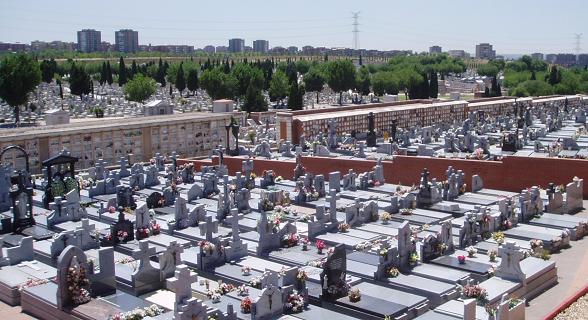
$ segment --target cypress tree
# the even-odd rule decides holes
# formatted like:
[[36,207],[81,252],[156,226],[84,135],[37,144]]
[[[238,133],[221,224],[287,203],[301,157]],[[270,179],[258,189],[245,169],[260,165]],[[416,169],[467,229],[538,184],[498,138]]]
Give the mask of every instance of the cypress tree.
[[486,85],[484,93],[484,97],[490,97],[490,91],[488,87]]
[[99,81],[100,85],[102,85],[107,81],[107,77],[106,62],[103,62],[102,64]]
[[496,77],[493,77],[492,80],[492,92],[491,92],[493,97],[500,96],[500,89],[498,85]]
[[127,72],[122,55],[119,60],[119,67],[118,82],[119,86],[122,86],[127,83]]
[[135,60],[132,61],[131,71],[129,77],[130,78],[132,79],[137,73],[138,72],[137,65]]
[[432,71],[430,75],[429,95],[430,98],[437,98],[438,96],[438,78],[437,73],[436,71]]
[[529,80],[536,80],[536,75],[535,70],[533,70],[531,75],[531,79]]
[[110,85],[112,85],[113,81],[111,65],[110,64],[108,60],[107,62],[106,69],[107,83]]
[[178,70],[176,75],[175,84],[176,87],[179,91],[181,97],[183,91],[186,87],[186,83],[183,68],[183,62],[181,62]]
[[548,80],[548,83],[553,86],[559,83],[558,78],[558,74],[559,72],[556,66],[554,65],[551,69]]

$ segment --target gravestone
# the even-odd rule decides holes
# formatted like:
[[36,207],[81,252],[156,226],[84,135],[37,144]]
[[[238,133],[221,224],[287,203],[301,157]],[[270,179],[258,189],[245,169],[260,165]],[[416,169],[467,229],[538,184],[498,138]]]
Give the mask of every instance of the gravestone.
[[[90,272],[88,265],[86,254],[79,248],[71,245],[65,248],[59,256],[57,260],[57,275],[56,279],[57,285],[56,301],[58,310],[65,310],[70,307],[75,306],[72,295],[72,293],[69,289],[72,285],[69,275],[70,272],[75,272],[82,273],[87,279],[87,276]],[[89,287],[83,283],[79,282],[79,291],[84,291],[89,295],[88,291]],[[78,286],[74,284],[74,288]]]
[[162,280],[173,276],[176,266],[182,265],[181,254],[185,249],[181,246],[174,240],[170,242],[166,249],[159,257],[159,263],[161,272]]
[[368,147],[374,147],[376,146],[376,142],[375,123],[375,116],[373,112],[368,113],[368,130],[366,142]]
[[133,197],[133,191],[130,187],[122,186],[118,188],[117,195],[117,206],[134,209],[136,208],[136,204]]
[[514,242],[508,241],[504,244],[498,248],[498,254],[501,258],[501,262],[496,271],[496,276],[505,279],[518,282],[524,282],[526,278],[525,273],[521,270],[520,261],[523,259],[524,255],[519,246],[517,246]]
[[161,287],[161,277],[160,270],[154,267],[153,266],[150,261],[150,257],[155,255],[156,251],[155,247],[150,247],[148,240],[140,240],[138,249],[133,250],[132,256],[134,259],[139,261],[139,265],[135,271],[131,275],[132,286],[135,292],[139,295],[157,290]]
[[130,172],[128,168],[128,161],[126,157],[120,157],[119,164],[120,164],[119,175],[121,178],[128,177],[130,174]]
[[168,280],[168,285],[175,294],[174,311],[173,320],[180,320],[207,319],[208,317],[206,311],[207,307],[201,301],[196,298],[192,297],[192,291],[191,287],[192,283],[196,282],[198,278],[196,274],[191,272],[187,266],[182,264],[177,267],[174,274],[174,278]]
[[204,196],[202,188],[197,184],[193,184],[190,188],[187,193],[187,201],[190,202],[197,199],[201,198]]
[[347,262],[345,244],[339,244],[334,247],[333,252],[329,254],[324,264],[323,269],[320,275],[320,279],[322,290],[322,297],[328,300],[335,300],[347,295],[348,291],[348,287],[346,281],[346,266]]
[[482,190],[483,188],[483,182],[482,178],[478,175],[473,175],[472,178],[472,192],[476,192]]
[[344,176],[343,181],[343,189],[346,190],[352,191],[356,191],[357,189],[356,181],[357,175],[353,170],[354,169],[349,169],[349,170],[348,174]]
[[324,197],[326,192],[325,191],[325,181],[324,176],[319,174],[319,175],[314,176],[314,178],[312,184],[313,185],[316,192],[318,192],[319,196],[320,197]]
[[258,298],[255,299],[252,305],[251,312],[251,318],[257,320],[266,320],[277,319],[283,312],[283,308],[282,293],[280,289],[276,286],[270,285],[262,290]]
[[337,171],[329,173],[329,189],[334,189],[337,191],[335,192],[340,192],[341,185],[340,178],[341,177],[339,171]]
[[145,180],[144,185],[146,188],[158,185],[160,184],[158,177],[158,168],[154,165],[149,165],[146,170],[145,175]]

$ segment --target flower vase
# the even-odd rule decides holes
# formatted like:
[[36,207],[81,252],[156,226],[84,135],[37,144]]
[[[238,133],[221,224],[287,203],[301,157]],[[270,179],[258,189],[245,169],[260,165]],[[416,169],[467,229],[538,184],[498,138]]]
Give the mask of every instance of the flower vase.
[[123,242],[125,238],[126,237],[121,237],[119,236],[118,238],[119,242]]
[[389,224],[389,220],[384,220],[383,219],[382,224],[386,225]]
[[307,244],[303,244],[302,249],[303,251],[307,251],[308,249],[308,245]]
[[319,254],[323,254],[323,249],[317,249],[318,253]]

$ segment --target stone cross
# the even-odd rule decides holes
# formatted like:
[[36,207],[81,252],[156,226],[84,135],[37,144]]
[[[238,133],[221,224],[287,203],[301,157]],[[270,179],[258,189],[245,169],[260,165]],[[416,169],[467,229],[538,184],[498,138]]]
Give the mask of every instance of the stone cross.
[[237,208],[233,208],[232,210],[231,208],[231,216],[230,220],[232,231],[232,238],[234,242],[238,241],[240,240],[239,231],[239,226],[238,221],[239,223],[239,217],[238,215],[239,213]]
[[329,196],[326,197],[326,199],[329,203],[329,207],[330,217],[331,222],[337,222],[336,211],[337,213],[337,206],[336,201],[338,200],[337,191],[334,189],[330,189],[329,192]]
[[211,216],[207,216],[205,222],[199,224],[200,234],[201,236],[205,235],[206,237],[206,241],[211,242],[213,239],[213,233],[217,233],[218,231],[218,221],[212,221],[212,217]]
[[521,282],[525,281],[526,277],[521,269],[520,264],[521,259],[524,257],[524,253],[520,249],[514,242],[509,241],[502,245],[498,249],[498,253],[501,258],[501,262],[497,269],[496,274],[498,276],[505,279],[510,280]]
[[271,287],[272,286],[277,287],[278,285],[279,276],[277,272],[269,269],[266,269],[263,274],[261,278],[261,288]]
[[36,266],[37,262],[38,261],[24,261],[20,263],[16,266],[23,268],[24,267],[28,267],[36,271],[40,271],[41,270],[40,268]]
[[133,250],[132,256],[135,260],[139,260],[139,270],[142,270],[151,266],[150,261],[150,256],[156,255],[156,251],[155,247],[149,247],[149,240],[140,240],[139,243],[139,249]]
[[86,250],[91,241],[92,240],[91,235],[95,229],[95,224],[90,224],[89,219],[81,219],[81,226],[76,228],[76,231],[79,231],[79,234],[81,234],[81,240],[82,250]]
[[183,303],[184,299],[188,299],[192,297],[191,284],[195,282],[198,278],[197,274],[191,272],[187,265],[182,264],[176,267],[175,277],[169,280],[170,287],[175,291],[175,303]]

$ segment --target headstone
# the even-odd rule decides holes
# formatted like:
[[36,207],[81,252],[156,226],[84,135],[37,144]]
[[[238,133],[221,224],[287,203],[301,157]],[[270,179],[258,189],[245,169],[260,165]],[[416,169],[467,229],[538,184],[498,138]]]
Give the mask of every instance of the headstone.
[[338,191],[339,193],[341,185],[340,180],[340,172],[338,171],[333,172],[329,173],[329,188],[331,189],[335,189],[337,193]]
[[518,282],[525,282],[526,277],[521,269],[520,265],[520,261],[523,259],[524,255],[519,246],[517,246],[514,242],[508,241],[502,245],[498,249],[498,254],[501,258],[501,262],[496,271],[496,276],[501,277],[501,278]]
[[329,255],[324,263],[323,270],[320,275],[320,278],[322,290],[322,296],[328,299],[337,299],[348,294],[348,288],[346,282],[346,261],[347,263],[345,244],[338,244]]
[[191,272],[189,268],[185,265],[179,265],[176,269],[174,278],[168,280],[168,286],[175,292],[174,313],[173,320],[181,320],[204,319],[208,318],[206,312],[206,306],[199,300],[193,297],[192,296],[192,291],[191,287],[192,283],[196,282],[198,278],[196,274]]
[[174,240],[170,242],[165,251],[161,254],[159,258],[159,262],[162,278],[165,279],[173,276],[176,266],[179,266],[182,262],[181,258],[181,254],[185,249],[181,246]]

